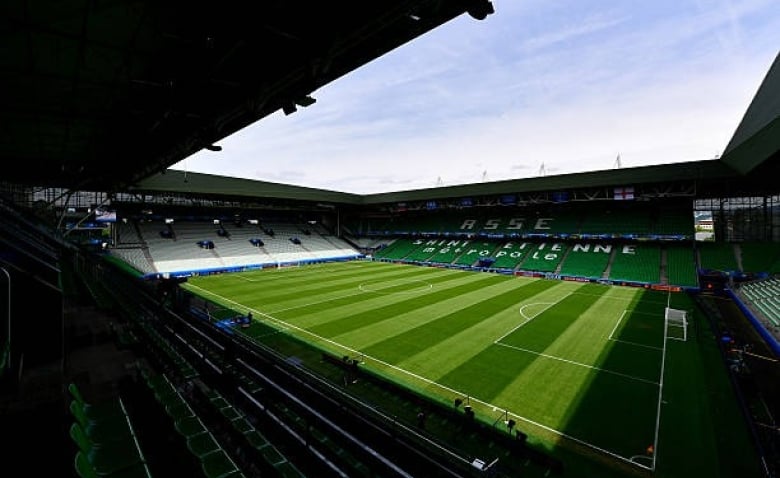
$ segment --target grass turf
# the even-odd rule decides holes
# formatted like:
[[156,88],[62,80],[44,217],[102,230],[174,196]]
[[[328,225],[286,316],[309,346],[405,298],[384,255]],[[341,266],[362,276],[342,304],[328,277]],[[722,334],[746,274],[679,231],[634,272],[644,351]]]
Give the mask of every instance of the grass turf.
[[[718,357],[705,354],[699,341],[664,341],[664,308],[669,297],[663,292],[576,282],[555,281],[374,262],[356,262],[189,278],[186,288],[238,313],[252,312],[260,326],[242,330],[260,341],[282,330],[331,353],[358,358],[374,372],[447,404],[459,397],[471,405],[481,421],[501,424],[510,417],[539,445],[553,451],[561,440],[575,442],[582,450],[639,468],[656,466],[660,476],[675,476],[680,469],[710,470],[709,476],[719,476],[724,467],[744,471],[754,467],[743,425],[733,418],[729,420],[733,439],[712,439],[718,407],[727,406],[736,411],[733,400],[720,397],[730,394]],[[746,458],[721,462],[715,458],[734,442],[748,453]],[[684,294],[676,294],[672,306],[691,310],[693,306]],[[680,443],[689,444],[690,455],[679,448]],[[646,452],[650,444],[659,449],[654,455]],[[668,415],[664,411],[668,403],[676,404]],[[664,379],[669,384],[660,396]],[[708,394],[719,393],[711,402]]]

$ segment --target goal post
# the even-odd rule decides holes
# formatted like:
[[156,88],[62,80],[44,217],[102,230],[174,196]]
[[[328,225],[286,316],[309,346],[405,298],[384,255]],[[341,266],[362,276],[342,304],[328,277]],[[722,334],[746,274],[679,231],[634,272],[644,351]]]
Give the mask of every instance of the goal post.
[[687,341],[688,321],[687,311],[666,307],[665,312],[666,338],[674,340]]

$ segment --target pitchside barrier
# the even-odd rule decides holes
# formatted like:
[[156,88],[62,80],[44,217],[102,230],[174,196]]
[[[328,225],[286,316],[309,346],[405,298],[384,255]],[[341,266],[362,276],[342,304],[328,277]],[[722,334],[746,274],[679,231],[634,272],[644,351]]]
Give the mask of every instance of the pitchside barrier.
[[[545,467],[552,473],[559,474],[563,472],[563,462],[529,445],[526,441],[528,436],[516,427],[519,421],[512,419],[513,415],[505,411],[493,408],[492,412],[481,402],[466,396],[457,396],[449,403],[439,396],[449,393],[442,389],[435,397],[422,390],[400,385],[391,378],[385,376],[377,370],[369,369],[359,366],[370,359],[363,354],[338,356],[323,350],[322,360],[344,370],[344,385],[347,386],[360,378],[368,380],[404,400],[413,403],[421,404],[429,412],[433,412],[465,425],[470,429],[486,438],[503,441],[506,447],[517,450],[536,464]],[[495,425],[490,426],[491,416],[498,413],[507,431],[499,431]],[[481,468],[484,472],[496,463],[481,462]],[[478,419],[477,413],[483,416]]]

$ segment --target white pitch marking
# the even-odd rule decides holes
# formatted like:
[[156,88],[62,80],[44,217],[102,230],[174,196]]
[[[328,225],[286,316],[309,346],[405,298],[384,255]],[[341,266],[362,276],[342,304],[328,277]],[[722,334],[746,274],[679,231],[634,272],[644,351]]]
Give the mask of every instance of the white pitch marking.
[[653,385],[659,385],[658,383],[653,381],[610,370],[579,362],[539,352],[524,348],[503,343],[495,342],[495,344],[516,350],[532,354],[554,360],[594,370],[611,374],[625,378]]
[[[525,305],[521,307],[520,312],[527,320],[521,323],[510,330],[506,333],[495,340],[494,343],[497,343],[508,336],[540,315],[550,308],[563,300],[572,294],[572,292],[569,292],[556,302],[546,303],[530,303]],[[538,304],[546,304],[548,305],[530,318],[527,317],[523,312],[523,308],[529,305],[535,305]]]

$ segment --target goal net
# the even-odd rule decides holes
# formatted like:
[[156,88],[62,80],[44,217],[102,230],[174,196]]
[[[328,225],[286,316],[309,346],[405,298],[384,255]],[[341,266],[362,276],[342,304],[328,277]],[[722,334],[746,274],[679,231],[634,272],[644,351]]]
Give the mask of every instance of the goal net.
[[686,341],[687,339],[687,331],[688,327],[687,312],[684,310],[675,309],[667,307],[665,310],[666,334],[667,339]]

